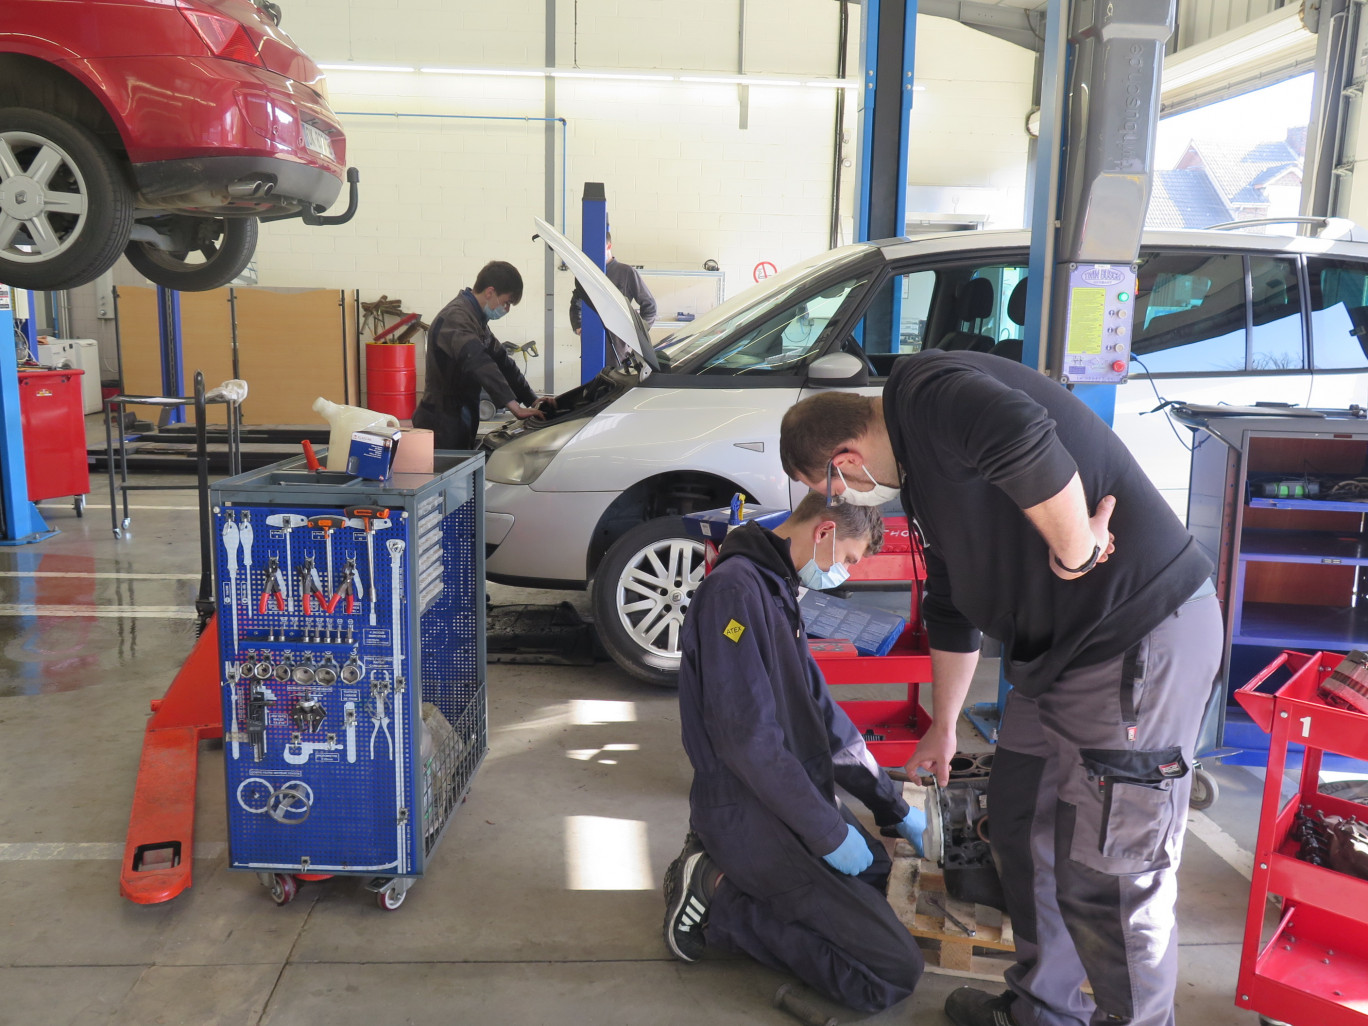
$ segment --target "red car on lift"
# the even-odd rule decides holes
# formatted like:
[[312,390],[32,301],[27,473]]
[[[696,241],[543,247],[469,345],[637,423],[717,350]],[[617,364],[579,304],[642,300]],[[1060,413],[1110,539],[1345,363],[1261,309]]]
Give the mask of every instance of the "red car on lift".
[[341,223],[353,215],[357,202],[356,169],[345,170],[350,189],[348,209],[336,218],[321,214],[336,200],[344,177],[345,136],[329,104],[320,70],[280,27],[280,8],[266,0],[4,0],[0,5],[0,283],[44,292],[74,287],[98,277],[124,253],[137,270],[157,284],[186,292],[217,287],[236,278],[254,254],[259,221],[298,217],[311,224]]

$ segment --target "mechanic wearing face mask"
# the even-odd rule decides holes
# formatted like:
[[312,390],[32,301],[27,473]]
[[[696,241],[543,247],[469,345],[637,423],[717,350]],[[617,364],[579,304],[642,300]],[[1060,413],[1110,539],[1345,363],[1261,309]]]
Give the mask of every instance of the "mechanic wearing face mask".
[[865,1011],[880,1011],[910,996],[923,970],[922,954],[884,897],[891,864],[882,842],[871,837],[835,796],[837,783],[920,850],[925,815],[910,807],[868,751],[859,731],[832,699],[807,643],[798,605],[799,586],[831,588],[845,581],[848,566],[881,548],[883,528],[878,510],[837,503],[828,507],[824,496],[810,492],[784,523],[771,531],[749,522],[728,533],[715,566],[690,602],[682,637],[679,694],[683,743],[694,769],[689,833],[683,850],[666,873],[665,943],[684,962],[697,962],[707,946],[748,955],[772,969],[789,972],[834,1001]]
[[1194,749],[1218,668],[1223,632],[1209,561],[1114,433],[1081,400],[1042,374],[991,354],[930,350],[898,360],[880,398],[830,391],[804,399],[787,411],[781,426],[781,463],[790,477],[850,502],[879,504],[896,495],[924,535],[927,575],[923,612],[931,648],[934,716],[909,768],[928,767],[944,787],[956,745],[956,723],[972,680],[982,632],[1003,644],[1003,673],[1013,688],[1006,700],[988,792],[991,840],[1016,938],[1016,963],[1006,971],[1007,991],[998,997],[967,987],[950,994],[944,1010],[957,1026],[1086,1026],[1102,1022],[1172,1026],[1177,969],[1174,908]]
[[425,392],[412,418],[415,427],[433,430],[435,449],[473,450],[479,425],[480,395],[482,388],[498,407],[505,407],[519,419],[544,419],[543,406],[555,407],[553,398],[538,398],[503,346],[490,329],[490,322],[501,318],[522,299],[523,283],[519,271],[507,261],[490,261],[479,271],[473,288],[464,289],[435,317],[427,337]]

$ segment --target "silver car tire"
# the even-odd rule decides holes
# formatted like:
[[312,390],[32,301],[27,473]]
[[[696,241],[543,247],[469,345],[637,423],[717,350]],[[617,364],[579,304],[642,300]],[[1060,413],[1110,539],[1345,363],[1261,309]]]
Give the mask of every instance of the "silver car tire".
[[129,239],[133,217],[133,197],[119,166],[101,141],[83,125],[43,111],[13,107],[0,109],[0,280],[13,287],[42,291],[70,289],[93,280],[114,265]]
[[608,550],[594,575],[593,602],[596,629],[603,647],[618,665],[638,680],[662,687],[675,687],[680,659],[679,647],[685,611],[704,575],[704,547],[702,541],[686,534],[683,518],[675,516],[652,519],[625,532]]

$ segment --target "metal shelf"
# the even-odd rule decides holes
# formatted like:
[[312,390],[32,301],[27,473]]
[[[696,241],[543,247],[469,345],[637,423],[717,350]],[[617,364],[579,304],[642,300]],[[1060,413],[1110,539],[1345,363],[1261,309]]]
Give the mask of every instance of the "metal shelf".
[[1368,565],[1368,540],[1362,536],[1337,532],[1303,531],[1268,529],[1246,529],[1242,536],[1239,558],[1248,561]]

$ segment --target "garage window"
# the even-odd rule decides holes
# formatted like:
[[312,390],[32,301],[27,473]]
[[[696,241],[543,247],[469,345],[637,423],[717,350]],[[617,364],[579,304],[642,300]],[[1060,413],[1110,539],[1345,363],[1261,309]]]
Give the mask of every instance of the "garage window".
[[1238,255],[1193,253],[1151,254],[1141,256],[1137,283],[1133,353],[1147,374],[1240,373],[1246,368],[1244,260]]
[[1313,350],[1313,367],[1317,369],[1362,369],[1368,366],[1365,346],[1368,342],[1368,271],[1362,263],[1310,257],[1307,262]]

